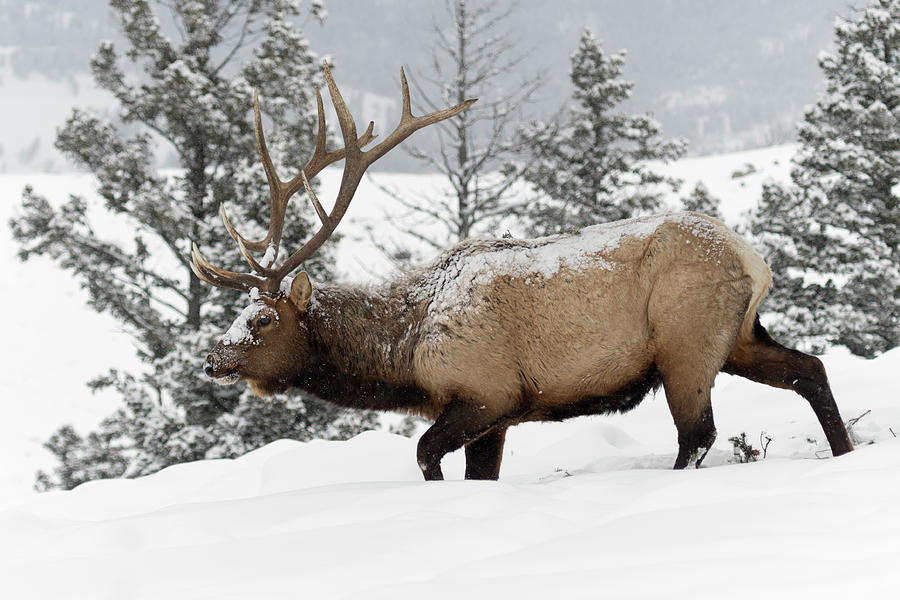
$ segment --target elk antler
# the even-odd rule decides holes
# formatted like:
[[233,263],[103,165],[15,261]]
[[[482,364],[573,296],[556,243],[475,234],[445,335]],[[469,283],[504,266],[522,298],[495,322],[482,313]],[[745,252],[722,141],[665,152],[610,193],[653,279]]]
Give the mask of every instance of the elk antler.
[[[262,293],[275,294],[279,291],[281,281],[311,255],[328,239],[343,217],[367,168],[417,130],[457,115],[477,100],[471,99],[446,109],[416,117],[411,114],[409,89],[405,74],[401,67],[402,107],[400,122],[391,134],[367,152],[361,149],[374,139],[372,121],[362,136],[358,137],[355,123],[332,77],[327,63],[323,63],[324,74],[342,133],[344,148],[327,152],[325,145],[326,132],[323,105],[320,93],[316,90],[318,114],[318,135],[313,156],[300,173],[289,182],[282,182],[277,176],[266,146],[263,134],[258,98],[254,96],[255,123],[257,144],[270,187],[270,221],[269,232],[263,240],[252,242],[242,237],[231,224],[223,205],[219,208],[225,227],[237,244],[242,255],[258,275],[232,272],[214,267],[201,254],[195,244],[192,249],[192,269],[199,278],[213,285],[247,291],[256,286]],[[279,267],[272,267],[279,249],[287,204],[290,197],[303,186],[322,223],[317,233]],[[308,182],[326,166],[341,159],[345,160],[343,174],[337,196],[331,211],[326,213]],[[251,251],[266,251],[265,264],[261,264],[251,255]]]
[[[317,143],[313,155],[307,164],[291,181],[284,182],[279,179],[268,151],[263,131],[258,95],[254,91],[254,121],[257,147],[263,163],[270,189],[270,224],[269,231],[265,238],[257,242],[250,241],[240,235],[232,225],[225,210],[224,203],[220,207],[220,213],[226,228],[233,239],[247,249],[256,252],[268,252],[271,245],[269,265],[273,264],[277,257],[286,208],[290,198],[302,185],[302,176],[305,172],[307,179],[312,179],[325,167],[344,158],[345,152],[343,148],[326,152],[326,127],[323,104],[320,92],[317,87],[316,92],[318,119]],[[365,146],[375,138],[373,131],[374,123],[370,122],[366,132],[358,140],[359,146]]]

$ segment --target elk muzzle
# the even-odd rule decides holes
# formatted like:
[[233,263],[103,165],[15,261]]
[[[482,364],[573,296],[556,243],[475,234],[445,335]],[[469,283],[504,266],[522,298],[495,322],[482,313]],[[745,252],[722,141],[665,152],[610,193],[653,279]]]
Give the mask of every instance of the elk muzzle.
[[203,366],[203,370],[206,375],[211,378],[217,383],[223,385],[228,385],[236,383],[241,377],[239,370],[242,363],[239,353],[231,346],[226,346],[220,342],[216,346],[209,354]]

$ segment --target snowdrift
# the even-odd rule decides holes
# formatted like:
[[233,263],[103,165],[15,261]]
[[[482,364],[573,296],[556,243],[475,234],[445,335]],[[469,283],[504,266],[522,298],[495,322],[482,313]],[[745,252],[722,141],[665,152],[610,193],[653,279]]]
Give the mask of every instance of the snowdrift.
[[[423,482],[415,463],[415,440],[374,431],[345,442],[277,442],[236,460],[207,461],[176,466],[142,479],[91,482],[72,491],[41,494],[0,512],[0,596],[7,598],[121,599],[442,598],[796,598],[895,597],[900,586],[900,444],[900,399],[894,377],[900,366],[898,350],[867,362],[837,351],[824,358],[845,420],[860,417],[852,428],[858,451],[832,459],[811,410],[799,396],[723,375],[717,382],[713,398],[720,438],[701,470],[670,471],[676,449],[674,428],[661,392],[627,415],[585,418],[557,424],[529,424],[510,430],[500,482],[462,482],[463,456],[459,451],[444,461],[448,482]],[[772,439],[765,460],[737,465],[728,438],[745,431],[756,447],[762,430]]]

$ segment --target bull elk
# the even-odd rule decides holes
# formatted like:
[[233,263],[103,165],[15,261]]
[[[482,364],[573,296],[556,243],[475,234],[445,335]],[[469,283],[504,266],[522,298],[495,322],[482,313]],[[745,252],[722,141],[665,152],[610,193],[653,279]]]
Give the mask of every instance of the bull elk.
[[[324,243],[343,217],[367,167],[417,130],[458,114],[475,100],[415,118],[411,112],[408,86],[401,69],[402,113],[399,125],[386,139],[368,150],[361,149],[373,140],[372,125],[360,136],[326,65],[325,77],[343,136],[344,148],[327,151],[322,98],[318,92],[318,138],[312,158],[291,182],[280,181],[267,151],[257,98],[254,103],[257,144],[271,191],[269,232],[262,241],[248,241],[235,230],[222,205],[222,221],[254,273],[229,272],[211,265],[193,245],[192,266],[196,276],[213,285],[249,292],[251,301],[209,355],[203,370],[223,385],[246,379],[254,393],[263,396],[296,387],[345,407],[412,412],[435,421],[418,441],[417,458],[425,479],[442,479],[441,458],[465,445],[467,479],[497,479],[507,427],[517,424],[634,409],[648,392],[662,385],[678,434],[677,468],[700,464],[716,438],[710,395],[716,374],[723,371],[769,385],[793,390],[810,402],[835,456],[853,450],[820,360],[776,343],[760,323],[756,309],[770,286],[771,275],[763,259],[719,220],[693,213],[651,216],[589,227],[577,233],[530,240],[467,240],[442,253],[432,264],[377,287],[312,284],[305,272],[285,279]],[[287,202],[303,186],[322,223],[316,235],[275,268]],[[345,160],[339,191],[331,211],[326,212],[307,182],[329,164]],[[258,262],[252,252],[266,252],[266,258]]]

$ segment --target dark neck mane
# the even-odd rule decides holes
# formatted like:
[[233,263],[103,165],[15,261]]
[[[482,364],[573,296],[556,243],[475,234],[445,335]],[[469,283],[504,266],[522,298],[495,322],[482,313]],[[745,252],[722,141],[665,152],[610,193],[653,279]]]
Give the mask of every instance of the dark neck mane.
[[306,320],[310,334],[310,353],[304,370],[293,383],[324,399],[343,406],[381,410],[408,410],[421,413],[428,400],[427,394],[414,383],[413,353],[419,334],[421,320],[422,303],[413,299],[396,284],[393,288],[385,287],[368,289],[348,286],[319,286],[311,300]]

